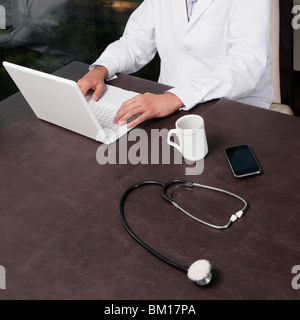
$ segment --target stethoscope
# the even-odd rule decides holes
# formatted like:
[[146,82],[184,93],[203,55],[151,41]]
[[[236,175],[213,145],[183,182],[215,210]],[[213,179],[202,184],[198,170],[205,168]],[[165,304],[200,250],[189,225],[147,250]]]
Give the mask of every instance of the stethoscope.
[[[130,235],[141,245],[147,250],[161,260],[174,268],[187,274],[188,278],[193,281],[202,286],[207,284],[211,281],[212,277],[211,271],[212,267],[209,261],[204,259],[198,260],[192,264],[189,268],[178,264],[165,257],[145,243],[142,239],[135,234],[129,225],[125,217],[124,211],[124,207],[126,200],[131,193],[137,189],[147,185],[157,185],[161,187],[161,196],[167,201],[182,212],[198,222],[209,227],[219,230],[224,230],[228,228],[237,220],[242,217],[248,206],[247,202],[241,197],[231,192],[221,189],[187,181],[174,179],[166,183],[154,180],[143,181],[135,184],[128,188],[124,193],[119,204],[119,213],[122,224]],[[181,207],[173,198],[175,191],[176,191],[182,188],[201,188],[226,194],[243,202],[243,208],[231,216],[227,224],[219,226],[207,222],[196,217]]]

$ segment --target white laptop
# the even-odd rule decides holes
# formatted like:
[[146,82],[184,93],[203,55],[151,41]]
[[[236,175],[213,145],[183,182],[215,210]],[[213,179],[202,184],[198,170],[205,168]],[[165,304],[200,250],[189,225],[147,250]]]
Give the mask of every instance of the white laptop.
[[110,85],[106,85],[106,89],[99,101],[95,102],[92,98],[91,94],[84,96],[78,86],[76,82],[56,76],[27,68],[7,62],[2,63],[34,112],[38,118],[49,122],[95,140],[107,144],[112,143],[128,132],[127,124],[121,126],[113,124],[112,120],[123,102],[138,94],[134,92],[125,90]]

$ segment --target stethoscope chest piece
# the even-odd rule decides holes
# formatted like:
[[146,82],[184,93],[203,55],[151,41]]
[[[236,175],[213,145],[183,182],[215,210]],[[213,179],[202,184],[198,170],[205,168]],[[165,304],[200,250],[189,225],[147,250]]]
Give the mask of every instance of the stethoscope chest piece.
[[207,285],[211,280],[212,279],[212,275],[211,271],[212,267],[209,261],[207,260],[202,259],[195,262],[189,267],[187,274],[188,278],[194,282],[201,286]]

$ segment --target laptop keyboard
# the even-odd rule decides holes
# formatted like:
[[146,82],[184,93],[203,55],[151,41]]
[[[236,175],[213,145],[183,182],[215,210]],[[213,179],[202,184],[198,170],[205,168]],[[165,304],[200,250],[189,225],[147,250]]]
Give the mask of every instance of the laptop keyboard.
[[118,125],[113,123],[113,120],[117,112],[118,108],[119,107],[112,108],[108,108],[104,106],[100,103],[93,100],[90,100],[88,104],[91,111],[92,111],[101,127],[110,129],[114,131],[118,131],[119,127]]

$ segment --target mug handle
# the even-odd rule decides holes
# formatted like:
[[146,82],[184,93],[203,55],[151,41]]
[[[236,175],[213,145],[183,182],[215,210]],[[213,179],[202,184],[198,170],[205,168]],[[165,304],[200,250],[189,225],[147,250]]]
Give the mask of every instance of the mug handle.
[[175,147],[181,154],[182,150],[181,146],[176,143],[175,143],[170,139],[173,134],[177,135],[177,130],[175,129],[171,129],[168,134],[168,136],[167,143],[171,146]]

